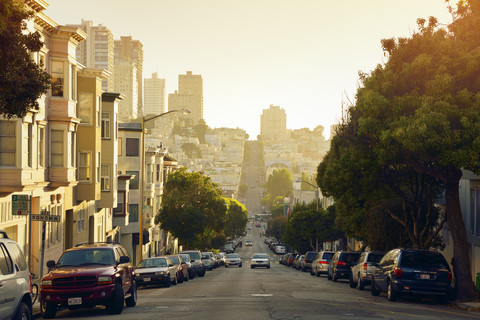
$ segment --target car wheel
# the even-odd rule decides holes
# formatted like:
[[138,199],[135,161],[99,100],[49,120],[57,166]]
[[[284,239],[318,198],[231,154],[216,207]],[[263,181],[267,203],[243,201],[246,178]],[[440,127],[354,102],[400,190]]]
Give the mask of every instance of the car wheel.
[[349,284],[350,288],[355,288],[356,284],[354,282],[352,273],[351,272],[349,279]]
[[332,270],[332,280],[333,282],[337,282],[338,280],[337,275],[336,277],[336,272],[333,272]]
[[137,301],[137,286],[136,281],[133,281],[131,288],[129,292],[131,294],[125,301],[127,307],[133,307],[136,305]]
[[255,268],[252,264],[251,267],[251,269],[254,269]]
[[226,263],[225,267],[228,268],[228,265]]
[[269,266],[268,264],[267,269],[270,269],[270,265]]
[[390,281],[388,283],[387,292],[387,296],[388,300],[393,302],[397,300],[398,296],[398,293],[395,289]]
[[377,288],[376,284],[374,280],[374,278],[372,278],[371,285],[371,295],[374,296],[378,296],[380,295],[380,291]]
[[239,266],[241,269],[242,265],[242,264],[240,264]]
[[364,290],[365,284],[361,279],[361,278],[359,274],[357,284],[357,289],[362,290]]
[[115,286],[111,299],[111,300],[107,307],[109,313],[112,314],[119,314],[123,311],[124,303],[124,292],[121,284],[116,282]]
[[22,302],[15,317],[13,318],[16,320],[22,320],[26,319],[28,320],[32,319],[32,315],[30,309],[26,303]]
[[54,318],[56,314],[57,310],[57,304],[46,302],[42,304],[43,314],[43,318]]
[[173,285],[177,285],[178,283],[178,273],[175,273],[173,283]]
[[327,276],[327,280],[332,280],[332,275],[331,277],[330,271],[328,271]]
[[180,271],[179,277],[179,281],[177,282],[182,283],[183,283],[185,279],[185,277],[183,271]]
[[204,271],[198,275],[201,277],[204,277],[206,272],[206,270],[202,270]]

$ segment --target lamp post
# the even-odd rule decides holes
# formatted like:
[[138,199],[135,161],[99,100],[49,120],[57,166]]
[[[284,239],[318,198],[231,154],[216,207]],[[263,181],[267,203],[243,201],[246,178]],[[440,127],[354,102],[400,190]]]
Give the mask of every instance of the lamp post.
[[296,180],[297,183],[302,182],[303,182],[315,188],[316,188],[316,209],[318,212],[319,208],[319,187],[308,182],[309,181],[301,180]]
[[142,261],[143,249],[143,222],[144,202],[145,204],[144,197],[145,163],[145,123],[149,121],[153,120],[171,113],[178,113],[189,114],[191,110],[185,109],[180,109],[176,110],[171,110],[149,118],[142,117],[142,123],[141,130],[142,128],[141,137],[141,153],[142,157],[141,161],[140,184],[141,185],[140,192],[140,199],[139,222],[139,247],[138,260],[137,264]]

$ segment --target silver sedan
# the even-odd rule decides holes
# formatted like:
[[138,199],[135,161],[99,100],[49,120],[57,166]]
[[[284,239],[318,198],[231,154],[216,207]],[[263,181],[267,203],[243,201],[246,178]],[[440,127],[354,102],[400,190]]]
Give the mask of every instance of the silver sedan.
[[263,267],[270,268],[270,261],[266,253],[255,253],[251,260],[251,267],[252,269],[256,267]]
[[242,261],[241,257],[237,254],[233,253],[229,254],[227,254],[226,259],[225,267],[227,267],[237,265],[240,267],[242,267]]

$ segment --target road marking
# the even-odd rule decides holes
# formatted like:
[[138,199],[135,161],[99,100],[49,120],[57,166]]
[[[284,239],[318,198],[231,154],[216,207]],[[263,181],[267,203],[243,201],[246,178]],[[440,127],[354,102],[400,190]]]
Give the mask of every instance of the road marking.
[[269,297],[273,296],[273,294],[251,294],[252,297]]
[[166,309],[169,307],[167,306],[157,306],[156,309]]

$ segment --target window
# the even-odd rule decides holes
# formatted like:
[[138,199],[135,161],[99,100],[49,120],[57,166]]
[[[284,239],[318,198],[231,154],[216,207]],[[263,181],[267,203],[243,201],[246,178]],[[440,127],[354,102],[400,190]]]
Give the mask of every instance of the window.
[[97,127],[100,127],[101,123],[101,117],[100,119],[101,113],[101,99],[99,95],[97,95],[96,104],[96,123]]
[[118,138],[118,156],[121,156],[122,154],[122,143],[123,139],[122,138]]
[[110,139],[110,113],[108,112],[102,112],[101,134],[101,137],[104,139]]
[[83,232],[85,229],[85,211],[84,209],[80,209],[77,213],[77,231],[79,232]]
[[149,163],[148,163],[146,167],[146,183],[153,183],[153,164]]
[[96,182],[100,183],[101,166],[101,156],[100,152],[97,152],[96,163],[96,173],[97,177],[96,178]]
[[14,121],[0,120],[0,165],[5,166],[15,166],[16,150],[16,122]]
[[138,157],[139,155],[139,139],[137,138],[126,138],[126,156],[134,156]]
[[139,189],[139,171],[126,171],[126,174],[129,175],[135,175],[135,178],[131,179],[130,181],[129,188],[132,189]]
[[161,166],[162,165],[158,164],[156,166],[156,182],[161,182],[161,176],[162,178],[161,171]]
[[79,152],[78,176],[78,180],[81,181],[86,182],[90,182],[91,174],[91,156],[90,152]]
[[33,131],[33,125],[30,123],[28,123],[27,134],[27,164],[29,168],[32,168],[32,156],[33,158],[32,142],[33,138],[32,133],[33,135],[32,129]]
[[129,223],[138,222],[139,210],[139,205],[137,204],[130,204],[129,207]]
[[40,129],[39,127],[38,140],[38,166],[43,167],[45,167],[45,158],[44,154],[45,146],[45,128],[41,127]]
[[71,65],[70,76],[70,99],[72,100],[76,100],[76,67],[75,65]]
[[14,271],[13,267],[13,263],[4,244],[0,244],[0,272],[3,276],[4,275],[12,274]]
[[113,133],[114,137],[112,138],[117,139],[118,133],[118,114],[116,113],[114,113],[114,131]]
[[74,132],[70,132],[70,165],[71,167],[75,167],[76,165],[75,160],[76,142],[76,133]]
[[107,164],[102,164],[101,167],[101,191],[109,191],[110,189],[110,181],[109,176],[110,166]]
[[63,150],[64,140],[63,131],[61,130],[53,130],[52,128],[51,133],[51,166],[54,167],[64,167]]
[[79,93],[78,110],[78,116],[81,120],[81,123],[91,124],[91,116],[93,100],[93,95],[90,93],[85,93],[81,92]]
[[52,71],[51,69],[52,89],[52,96],[56,96],[63,97],[64,75],[64,63],[59,61],[52,61],[51,65]]

